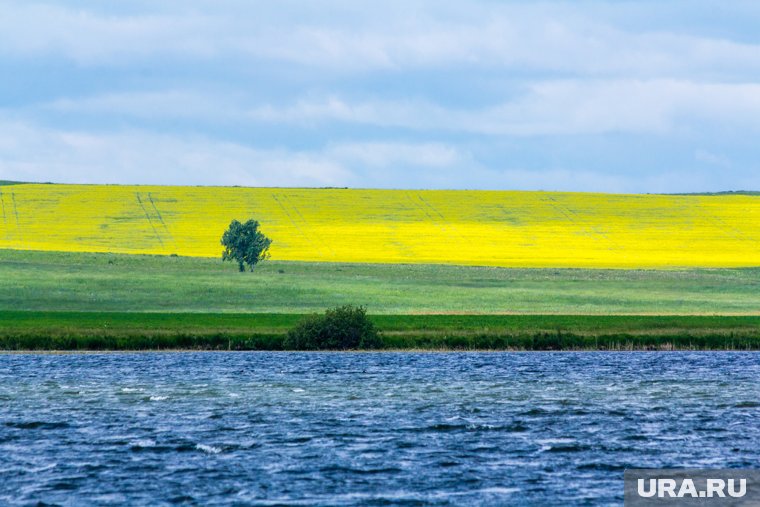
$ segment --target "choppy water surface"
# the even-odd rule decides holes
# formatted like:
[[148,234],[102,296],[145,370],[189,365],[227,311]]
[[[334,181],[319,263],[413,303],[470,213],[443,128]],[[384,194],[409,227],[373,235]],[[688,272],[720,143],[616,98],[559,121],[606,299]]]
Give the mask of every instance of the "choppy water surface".
[[522,353],[422,354],[142,353],[138,354],[0,355],[0,504],[235,504],[402,505],[603,504],[622,503],[622,474],[624,467],[760,467],[760,353]]

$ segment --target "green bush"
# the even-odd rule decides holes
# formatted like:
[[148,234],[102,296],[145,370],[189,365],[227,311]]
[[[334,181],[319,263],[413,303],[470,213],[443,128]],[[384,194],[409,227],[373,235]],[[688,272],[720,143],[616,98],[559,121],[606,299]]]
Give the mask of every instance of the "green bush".
[[374,349],[382,347],[382,341],[374,325],[367,316],[365,307],[359,306],[347,305],[327,310],[323,315],[315,314],[306,317],[299,322],[296,327],[290,330],[283,343],[283,348],[287,350],[339,350],[362,349]]

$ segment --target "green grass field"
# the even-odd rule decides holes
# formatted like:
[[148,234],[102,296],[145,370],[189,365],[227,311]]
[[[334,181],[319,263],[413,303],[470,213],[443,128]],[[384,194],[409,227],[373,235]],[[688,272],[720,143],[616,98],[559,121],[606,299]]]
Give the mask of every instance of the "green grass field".
[[25,252],[0,249],[0,310],[117,312],[285,313],[304,314],[343,304],[365,304],[370,314],[444,314],[448,313],[606,315],[635,314],[684,315],[760,315],[760,269],[613,270],[557,269],[516,269],[427,265],[390,265],[266,262],[254,273],[238,273],[235,266],[216,259],[74,253]]
[[285,333],[305,314],[344,304],[366,304],[389,349],[513,349],[517,350],[598,349],[760,349],[760,269],[639,270],[515,269],[420,265],[387,265],[266,262],[254,273],[238,273],[235,266],[215,259],[75,253],[23,252],[0,249],[0,350],[99,350],[150,349],[279,350]]

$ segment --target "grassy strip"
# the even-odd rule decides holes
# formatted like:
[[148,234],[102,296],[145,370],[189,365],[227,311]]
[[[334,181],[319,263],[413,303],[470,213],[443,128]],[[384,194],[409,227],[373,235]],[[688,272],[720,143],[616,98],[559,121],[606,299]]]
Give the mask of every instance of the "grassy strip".
[[154,313],[112,312],[0,311],[0,334],[8,332],[33,332],[57,334],[74,332],[88,334],[130,334],[203,333],[232,332],[245,333],[250,331],[284,333],[301,318],[301,314],[235,314],[213,313]]
[[[371,317],[381,331],[386,349],[471,350],[645,350],[649,349],[726,350],[760,350],[760,317],[684,316],[506,315],[376,315]],[[281,350],[284,335],[302,316],[297,314],[176,314],[49,312],[20,312],[0,311],[0,350],[158,350],[162,349],[223,350]]]
[[[494,315],[371,315],[373,321],[383,332],[414,332],[418,333],[451,331],[466,332],[532,332],[553,331],[594,333],[631,331],[638,332],[666,332],[676,330],[708,330],[757,331],[760,327],[760,316],[682,315]],[[75,330],[81,332],[184,332],[246,332],[251,330],[283,333],[296,324],[303,315],[294,313],[172,313],[13,311],[0,311],[0,331],[36,331],[53,332]]]
[[724,314],[746,315],[760,313],[760,269],[616,270],[554,269],[517,269],[428,265],[343,264],[335,263],[266,262],[253,273],[238,273],[235,266],[217,259],[0,250],[0,310],[116,312],[209,313],[309,313],[347,304],[365,305],[372,314],[435,314],[458,313],[498,314],[503,313],[538,314]]

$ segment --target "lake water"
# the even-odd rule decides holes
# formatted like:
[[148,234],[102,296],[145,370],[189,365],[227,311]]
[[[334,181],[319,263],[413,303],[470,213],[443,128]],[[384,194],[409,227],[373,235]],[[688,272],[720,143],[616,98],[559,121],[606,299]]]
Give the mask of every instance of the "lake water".
[[649,353],[159,353],[59,355],[0,355],[0,504],[46,504],[329,505],[602,505],[622,503],[622,474],[625,467],[760,468],[760,353]]

